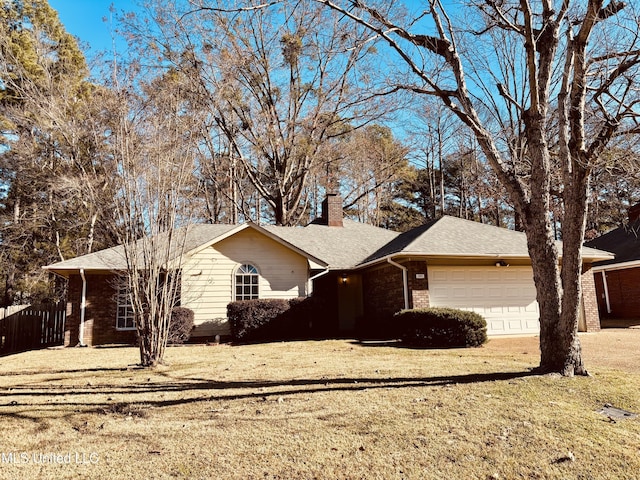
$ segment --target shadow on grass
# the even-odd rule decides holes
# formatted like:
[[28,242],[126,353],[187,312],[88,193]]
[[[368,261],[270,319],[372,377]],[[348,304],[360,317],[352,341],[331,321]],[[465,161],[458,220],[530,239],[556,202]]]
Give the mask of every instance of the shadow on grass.
[[349,342],[353,345],[357,345],[363,347],[390,347],[402,349],[417,350],[431,350],[435,351],[446,350],[469,349],[479,348],[488,343],[488,339],[483,345],[475,346],[452,346],[448,345],[438,346],[424,346],[408,343],[398,339],[361,339]]
[[[20,370],[0,373],[0,377],[6,377],[26,375],[30,374],[35,375],[62,375],[80,373],[116,372],[123,372],[137,370],[142,370],[145,368],[138,365],[133,365],[126,367],[107,367],[85,368],[70,369],[50,370],[40,370],[36,371]],[[49,379],[50,381],[57,379]],[[63,379],[64,377],[59,378]]]
[[[106,401],[102,398],[111,395],[131,395],[131,400],[126,404],[157,408],[211,401],[229,401],[247,399],[265,400],[271,397],[279,397],[298,394],[308,394],[341,391],[345,392],[377,389],[429,387],[501,381],[506,381],[536,375],[533,371],[519,371],[425,377],[367,378],[332,378],[298,379],[279,381],[214,381],[207,379],[191,379],[159,383],[134,383],[122,385],[72,386],[59,385],[43,386],[14,386],[0,390],[3,400],[0,404],[0,417],[15,416],[19,412],[3,411],[4,408],[29,407],[30,411],[55,407],[83,409],[84,413],[103,413],[115,403],[109,396]],[[147,398],[146,394],[171,393],[202,392],[212,391],[212,393],[185,398],[163,399]],[[89,399],[76,401],[71,397],[88,395]],[[27,402],[21,403],[21,397],[27,397]],[[42,402],[35,401],[42,397]]]

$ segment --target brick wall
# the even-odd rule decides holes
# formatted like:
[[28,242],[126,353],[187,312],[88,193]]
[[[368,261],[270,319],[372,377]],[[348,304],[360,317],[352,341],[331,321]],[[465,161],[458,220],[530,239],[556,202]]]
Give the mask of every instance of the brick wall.
[[[131,344],[135,342],[135,331],[118,331],[115,327],[116,318],[115,279],[114,275],[86,275],[87,284],[85,320],[84,325],[84,343],[91,346],[116,343],[117,344]],[[82,282],[80,275],[72,275],[69,280],[67,311],[67,318],[65,328],[65,346],[76,346],[79,341],[80,310]]]
[[408,283],[410,295],[410,308],[427,308],[430,306],[429,299],[428,280],[427,271],[427,266],[425,261],[412,261],[405,264],[408,269]]
[[81,297],[81,291],[82,285],[80,275],[70,275],[68,284],[67,301],[64,340],[64,346],[76,346],[79,342],[80,305]]
[[[402,270],[396,266],[390,265],[369,270],[363,276],[364,316],[381,318],[390,316],[404,308],[404,298],[402,274]],[[426,261],[411,261],[411,262],[400,263],[407,268],[409,295],[409,308],[422,308],[429,307],[429,297]]]
[[404,308],[402,277],[402,271],[398,268],[391,265],[369,270],[363,274],[363,293],[364,313],[366,320],[383,320]]
[[628,269],[614,270],[606,272],[606,276],[611,312],[608,316],[612,318],[640,318],[640,268],[630,268]]
[[600,319],[598,309],[597,296],[594,277],[590,265],[586,265],[583,267],[582,278],[582,293],[586,331],[589,332],[596,332],[600,330]]

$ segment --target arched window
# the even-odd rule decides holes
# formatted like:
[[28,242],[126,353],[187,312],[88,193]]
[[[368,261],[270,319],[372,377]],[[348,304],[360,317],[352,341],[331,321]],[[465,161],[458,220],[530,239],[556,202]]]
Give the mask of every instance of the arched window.
[[256,299],[259,298],[259,274],[257,269],[254,265],[248,264],[242,264],[237,270],[235,276],[235,301]]

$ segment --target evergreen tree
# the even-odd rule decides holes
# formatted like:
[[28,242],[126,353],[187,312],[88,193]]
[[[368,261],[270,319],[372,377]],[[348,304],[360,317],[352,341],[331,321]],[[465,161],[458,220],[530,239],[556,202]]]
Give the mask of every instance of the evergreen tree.
[[96,233],[101,228],[100,219],[104,208],[103,199],[109,198],[105,170],[109,159],[102,154],[106,128],[98,126],[106,117],[100,100],[107,92],[86,81],[88,71],[84,57],[74,37],[65,31],[56,13],[45,0],[14,0],[3,4],[0,11],[0,181],[2,188],[0,199],[0,259],[6,282],[4,304],[32,302],[50,298],[52,294],[40,266],[62,259],[91,251],[99,237],[98,245],[108,243],[108,239]]

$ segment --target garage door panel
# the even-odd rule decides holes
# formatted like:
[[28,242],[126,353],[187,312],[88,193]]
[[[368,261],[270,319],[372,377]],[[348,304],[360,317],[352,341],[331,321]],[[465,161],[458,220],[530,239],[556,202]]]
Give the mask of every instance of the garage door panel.
[[[503,293],[501,288],[494,286],[487,286],[486,291],[487,298],[484,300],[487,302],[496,302],[501,298]],[[476,297],[481,301],[485,294],[481,293]],[[479,288],[480,292],[483,288]]]
[[527,330],[532,330],[539,331],[539,320],[537,319],[528,319],[527,318],[525,328],[526,326]]
[[454,271],[453,273],[452,271],[450,277],[452,281],[465,281],[466,279],[466,277],[465,272],[461,271]]
[[485,275],[482,272],[472,271],[468,274],[470,275],[470,279],[474,281],[482,281],[485,279]]
[[443,306],[475,311],[486,318],[489,334],[504,334],[535,333],[539,331],[539,313],[531,267],[508,267],[504,268],[488,267],[455,267],[429,266],[428,271],[430,290],[430,302],[432,306]]
[[453,290],[454,297],[458,299],[465,299],[468,295],[468,291],[466,288],[462,287],[455,287]]
[[493,334],[499,333],[503,333],[505,330],[504,321],[500,320],[492,320],[487,322],[487,324],[488,330],[493,332]]

